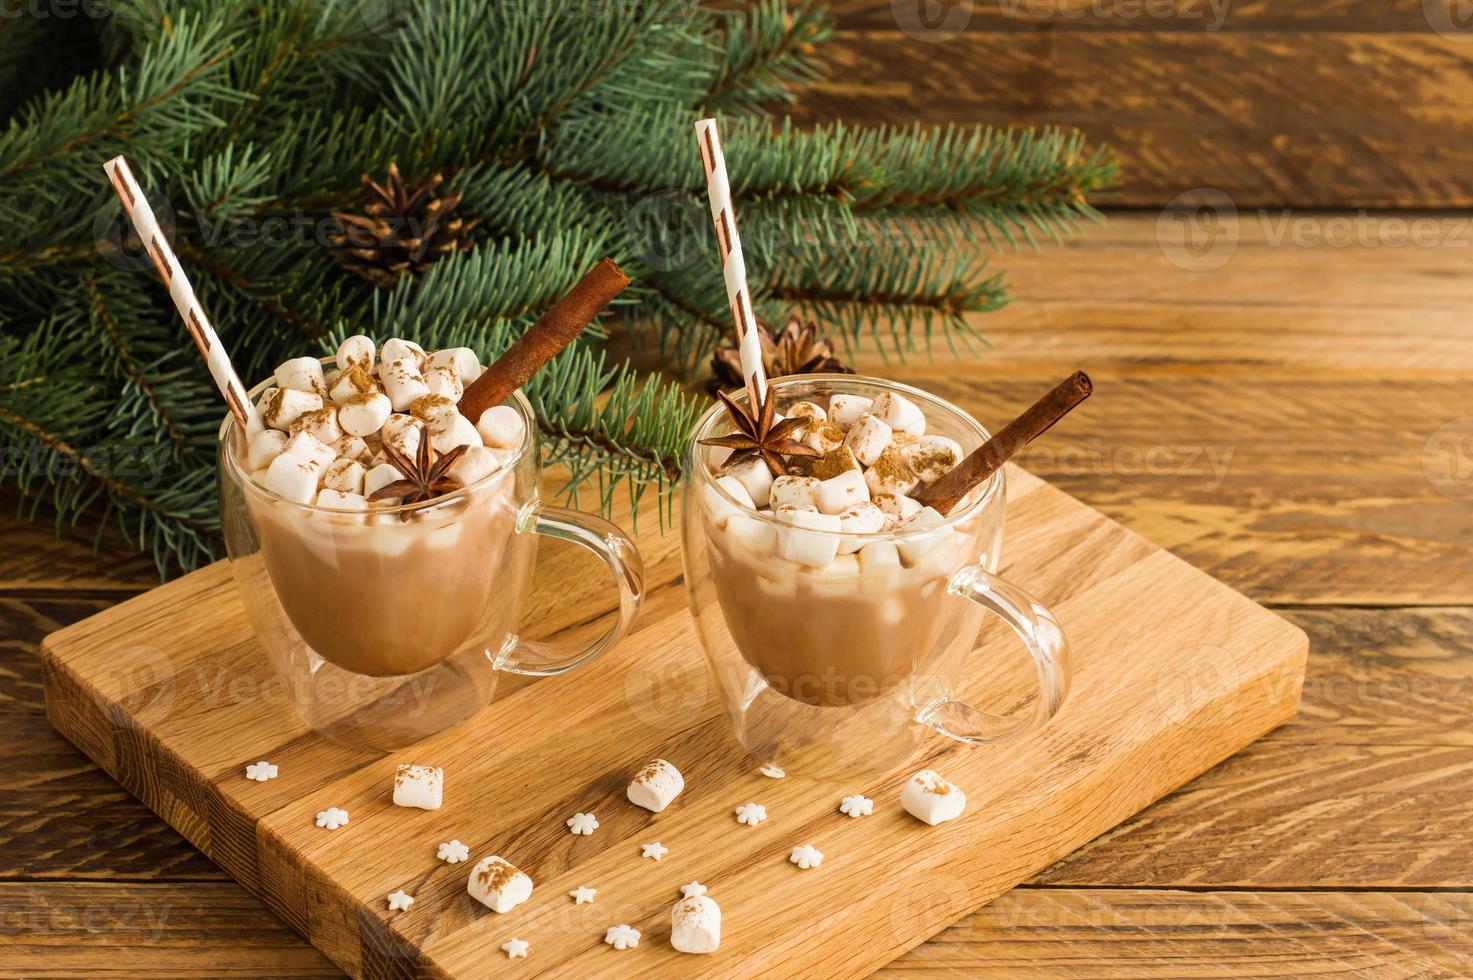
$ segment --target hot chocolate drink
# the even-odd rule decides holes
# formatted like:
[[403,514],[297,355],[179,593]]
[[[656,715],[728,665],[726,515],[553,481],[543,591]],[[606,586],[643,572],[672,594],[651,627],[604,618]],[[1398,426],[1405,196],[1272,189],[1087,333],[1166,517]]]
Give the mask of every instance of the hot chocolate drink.
[[726,627],[742,656],[773,689],[803,703],[824,706],[855,704],[878,696],[927,667],[918,660],[945,646],[949,637],[975,637],[982,613],[976,605],[949,600],[948,578],[959,568],[977,560],[999,512],[985,512],[954,522],[909,496],[913,490],[932,484],[963,460],[964,447],[948,434],[929,433],[923,410],[898,393],[888,391],[874,399],[838,392],[824,405],[801,401],[778,409],[786,418],[804,421],[791,435],[813,455],[779,456],[785,475],[776,475],[765,457],[716,448],[706,457],[712,481],[703,494],[702,518],[709,544],[712,583]]
[[526,419],[510,403],[487,410],[474,425],[456,409],[462,390],[482,372],[474,353],[464,348],[427,352],[404,340],[388,340],[381,349],[361,334],[343,341],[335,359],[296,358],[283,364],[257,402],[266,430],[237,446],[236,463],[249,477],[242,489],[272,588],[292,624],[314,653],[352,672],[376,676],[412,674],[438,664],[477,637],[506,635],[516,624],[490,622],[512,614],[517,604],[497,601],[505,588],[520,588],[533,554],[516,536],[515,460],[527,447]]

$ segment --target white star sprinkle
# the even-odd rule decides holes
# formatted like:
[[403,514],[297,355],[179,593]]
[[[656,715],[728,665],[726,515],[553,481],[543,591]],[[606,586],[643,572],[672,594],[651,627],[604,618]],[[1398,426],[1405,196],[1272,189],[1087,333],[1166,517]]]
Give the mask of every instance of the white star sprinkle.
[[591,835],[594,830],[598,828],[599,824],[594,814],[579,812],[567,820],[566,824],[573,835]]
[[614,946],[618,951],[638,946],[641,933],[627,924],[620,924],[607,929],[604,939],[605,943]]
[[642,856],[646,858],[651,858],[657,862],[668,852],[668,848],[664,847],[661,842],[656,842],[642,845]]
[[681,886],[682,895],[687,898],[702,896],[706,894],[708,890],[706,886],[697,881],[692,881],[691,883]]
[[526,958],[530,943],[515,937],[500,946],[501,949],[507,954],[508,958]]
[[265,761],[246,765],[245,772],[247,779],[263,782],[278,777],[278,766]]
[[760,773],[766,777],[778,779],[785,778],[785,772],[782,768],[772,764],[768,764],[761,767]]
[[316,827],[334,830],[349,823],[349,816],[348,812],[337,807],[331,807],[316,814]]
[[467,861],[469,856],[469,847],[458,840],[452,839],[451,841],[441,843],[438,848],[437,858],[451,864]]
[[414,898],[401,889],[391,893],[387,897],[388,907],[390,911],[395,911],[408,910],[414,901]]
[[840,812],[855,818],[873,813],[873,801],[861,795],[844,796],[839,807]]
[[765,806],[749,802],[736,807],[735,814],[738,822],[745,825],[754,826],[767,818]]
[[597,890],[593,888],[585,886],[580,886],[567,894],[574,899],[576,905],[580,905],[594,902]]
[[789,860],[805,870],[818,867],[822,862],[824,855],[816,848],[811,845],[805,844],[794,847]]

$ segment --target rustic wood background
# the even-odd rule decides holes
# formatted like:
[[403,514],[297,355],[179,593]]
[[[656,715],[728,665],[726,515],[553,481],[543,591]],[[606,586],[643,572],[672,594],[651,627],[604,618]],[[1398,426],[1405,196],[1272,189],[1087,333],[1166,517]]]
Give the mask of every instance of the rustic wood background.
[[[1018,302],[978,321],[995,346],[979,361],[860,365],[945,391],[986,421],[1003,420],[1075,366],[1092,371],[1099,394],[1024,461],[1029,468],[1299,624],[1311,637],[1309,673],[1298,719],[894,963],[896,976],[1464,976],[1473,974],[1473,475],[1434,487],[1423,467],[1442,461],[1436,431],[1472,432],[1473,305],[1468,218],[1449,214],[1354,216],[1301,213],[1303,235],[1281,240],[1268,222],[1240,213],[1235,247],[1218,268],[1193,272],[1153,214],[1128,214],[1062,248],[1008,258]],[[0,803],[0,976],[335,976],[323,958],[49,729],[42,715],[36,645],[42,635],[151,585],[149,565],[109,540],[95,557],[86,538],[0,520],[0,753],[10,779]],[[645,533],[652,566],[672,563],[677,543]],[[1395,246],[1416,230],[1425,244]]]
[[800,107],[799,117],[812,122],[841,117],[851,122],[1037,124],[1074,125],[1118,150],[1126,177],[1117,205],[1156,207],[1197,188],[1217,188],[1241,207],[1465,207],[1473,203],[1473,19],[1455,16],[1459,0],[991,0],[832,0],[840,22],[838,36],[824,47],[831,75]]

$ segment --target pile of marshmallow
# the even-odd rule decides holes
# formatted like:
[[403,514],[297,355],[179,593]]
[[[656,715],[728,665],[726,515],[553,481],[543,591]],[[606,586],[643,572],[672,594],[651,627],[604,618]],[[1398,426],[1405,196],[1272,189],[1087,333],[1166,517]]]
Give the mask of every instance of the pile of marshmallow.
[[275,385],[263,391],[257,406],[266,428],[249,439],[243,463],[253,480],[289,501],[345,511],[362,511],[397,504],[397,499],[368,500],[379,489],[406,477],[387,461],[383,446],[391,446],[414,461],[422,439],[429,438],[433,458],[462,446],[469,447],[446,474],[462,486],[468,486],[501,468],[514,456],[525,435],[521,415],[512,407],[503,405],[487,410],[474,425],[456,408],[465,388],[478,378],[483,368],[470,348],[451,348],[429,352],[409,340],[389,339],[379,351],[371,337],[356,334],[343,341],[335,355],[336,368],[325,372],[319,359],[307,356],[286,360],[274,373]]
[[854,394],[833,394],[827,408],[808,401],[793,403],[782,417],[807,420],[794,438],[821,454],[816,457],[789,457],[790,474],[775,477],[760,455],[730,465],[731,451],[717,448],[710,457],[716,484],[741,506],[773,516],[788,527],[780,530],[746,515],[708,487],[707,515],[732,538],[760,554],[772,554],[809,568],[828,569],[836,563],[855,573],[870,565],[913,565],[935,543],[923,533],[898,539],[896,543],[840,537],[903,530],[923,531],[944,521],[943,515],[908,496],[918,485],[934,483],[963,460],[961,445],[944,435],[926,435],[926,416],[917,405],[897,393],[884,392],[872,400]]

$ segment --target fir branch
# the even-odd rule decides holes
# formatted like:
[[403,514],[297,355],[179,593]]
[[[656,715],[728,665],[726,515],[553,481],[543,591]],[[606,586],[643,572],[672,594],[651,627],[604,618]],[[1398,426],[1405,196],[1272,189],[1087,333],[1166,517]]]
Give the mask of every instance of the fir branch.
[[815,56],[816,47],[831,38],[836,23],[830,11],[807,0],[791,11],[783,0],[763,0],[747,8],[721,12],[722,55],[714,78],[701,103],[707,112],[762,113],[768,104],[795,102],[794,88],[809,86],[823,77],[821,64]]

